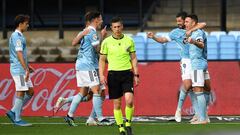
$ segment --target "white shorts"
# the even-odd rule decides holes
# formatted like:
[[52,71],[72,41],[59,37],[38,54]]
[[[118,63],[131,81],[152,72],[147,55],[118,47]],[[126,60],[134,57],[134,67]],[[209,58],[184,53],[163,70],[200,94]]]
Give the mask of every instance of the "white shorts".
[[15,87],[16,91],[28,91],[30,87],[31,89],[33,86],[32,82],[29,76],[29,79],[26,83],[25,79],[25,75],[18,75],[16,76],[12,76],[13,79],[15,83]]
[[181,70],[181,74],[182,80],[192,79],[191,78],[191,60],[189,59],[184,58],[182,59],[181,60],[181,64],[180,62]]
[[76,72],[77,84],[78,87],[90,87],[90,88],[92,87],[100,84],[99,78],[96,70],[88,71],[81,71],[77,70]]
[[192,86],[194,87],[198,86],[199,87],[204,87],[205,81],[206,80],[210,79],[210,76],[208,70],[193,70],[192,72],[191,70],[191,74]]

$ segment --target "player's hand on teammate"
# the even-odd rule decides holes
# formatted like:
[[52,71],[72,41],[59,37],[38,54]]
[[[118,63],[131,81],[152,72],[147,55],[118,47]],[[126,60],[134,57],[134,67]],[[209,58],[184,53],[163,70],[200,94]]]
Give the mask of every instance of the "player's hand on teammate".
[[194,44],[194,40],[190,37],[188,39],[187,37],[187,42],[191,44]]
[[83,35],[84,36],[88,34],[89,34],[90,30],[90,28],[85,28],[87,29],[84,29],[82,33]]
[[189,37],[190,37],[190,36],[192,32],[193,31],[190,30],[186,31],[186,36]]
[[150,38],[154,38],[154,33],[152,32],[147,32],[147,37]]

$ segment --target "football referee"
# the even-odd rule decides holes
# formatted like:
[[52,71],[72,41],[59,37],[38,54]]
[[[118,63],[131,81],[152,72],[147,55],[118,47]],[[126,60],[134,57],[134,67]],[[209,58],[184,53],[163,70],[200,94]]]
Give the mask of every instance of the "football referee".
[[[112,35],[106,38],[102,43],[100,52],[99,69],[100,80],[102,84],[107,84],[109,91],[109,99],[113,99],[114,107],[114,115],[116,122],[119,127],[120,135],[125,135],[127,132],[127,135],[132,135],[131,121],[133,116],[134,110],[133,99],[134,101],[133,95],[134,91],[133,84],[135,81],[135,85],[139,85],[139,77],[137,63],[137,58],[135,52],[135,46],[132,38],[122,33],[123,27],[123,23],[121,17],[114,17],[111,21],[111,25]],[[121,99],[124,95],[126,104],[125,110],[126,122],[124,127],[123,121],[123,117],[121,107]],[[108,72],[107,81],[104,75],[105,65],[106,60],[108,63]]]

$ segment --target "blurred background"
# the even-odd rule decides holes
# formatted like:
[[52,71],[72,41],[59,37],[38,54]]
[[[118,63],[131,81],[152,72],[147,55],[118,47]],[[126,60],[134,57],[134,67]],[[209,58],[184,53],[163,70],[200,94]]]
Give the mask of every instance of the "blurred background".
[[136,44],[137,54],[139,61],[174,61],[179,60],[178,49],[174,46],[175,42],[169,42],[167,46],[155,45],[153,44],[160,44],[146,38],[146,31],[154,31],[159,36],[166,35],[172,29],[176,27],[176,14],[181,11],[185,11],[189,13],[194,13],[198,15],[200,22],[206,22],[207,24],[205,30],[208,36],[208,56],[209,60],[240,60],[240,54],[240,0],[153,0],[80,0],[50,0],[46,1],[40,0],[0,0],[0,7],[0,62],[8,62],[9,57],[8,48],[8,39],[13,30],[14,17],[18,14],[27,14],[31,16],[31,19],[29,31],[25,33],[28,46],[29,62],[74,62],[78,49],[71,46],[71,41],[84,27],[84,14],[88,11],[97,10],[101,12],[104,20],[104,25],[108,25],[108,30],[110,35],[109,21],[112,17],[118,15],[122,17],[124,21],[125,30],[125,34],[132,36]]

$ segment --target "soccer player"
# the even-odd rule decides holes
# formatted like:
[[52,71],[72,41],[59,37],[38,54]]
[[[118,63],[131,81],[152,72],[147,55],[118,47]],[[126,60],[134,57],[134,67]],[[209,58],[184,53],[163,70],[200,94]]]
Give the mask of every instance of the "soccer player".
[[15,32],[13,32],[9,40],[9,44],[10,64],[10,72],[15,83],[16,94],[16,98],[14,104],[14,105],[11,110],[9,110],[6,114],[11,121],[13,123],[18,126],[29,126],[33,125],[25,121],[21,119],[21,114],[23,106],[30,100],[34,93],[33,86],[32,82],[31,82],[29,74],[35,70],[28,64],[26,40],[23,34],[23,32],[27,31],[27,30],[29,26],[29,21],[30,17],[27,15],[17,15],[15,18]]
[[[102,42],[100,54],[99,67],[100,82],[108,85],[109,91],[109,99],[113,99],[114,107],[114,117],[119,128],[120,135],[125,135],[127,131],[127,135],[132,135],[131,123],[134,111],[133,99],[134,95],[133,81],[135,82],[135,86],[139,84],[139,77],[137,63],[137,58],[135,52],[135,45],[133,39],[122,33],[123,27],[123,23],[121,17],[114,17],[111,21],[111,25],[112,35],[108,37]],[[121,107],[121,101],[123,95],[126,103],[125,109],[125,113],[126,119],[125,128],[124,128],[122,112]],[[108,75],[106,80],[104,73],[106,62],[104,61],[108,60]],[[107,84],[106,82],[107,79]]]
[[[72,44],[74,46],[78,45],[79,44],[81,45],[82,40],[83,42],[83,37],[89,34],[90,30],[92,30],[87,27],[91,24],[90,23],[89,16],[91,12],[87,12],[85,15],[85,21],[86,27],[83,31],[79,32],[79,34],[73,39]],[[90,115],[86,122],[86,125],[111,125],[114,123],[112,122],[105,118],[100,121],[100,123],[97,119],[97,116],[95,110],[94,112],[94,108],[93,107]],[[72,96],[67,98],[59,97],[58,99],[55,106],[54,107],[54,111],[57,112],[64,104],[72,102],[74,96]],[[105,89],[106,89],[104,85],[101,85],[100,87],[100,91],[101,99],[103,100],[99,100],[99,101],[101,105],[101,109],[102,109],[102,105],[105,98]],[[91,92],[89,88],[88,95],[82,98],[83,99],[79,102],[86,102],[91,100],[93,96],[92,90]],[[101,40],[103,40],[106,36],[107,34],[106,27],[104,27],[101,31]],[[103,116],[99,116],[102,118],[103,118]],[[96,69],[97,71],[99,70],[97,69]]]
[[[191,124],[207,124],[207,118],[206,113],[207,107],[205,95],[204,90],[205,80],[208,76],[209,78],[208,72],[206,72],[208,68],[207,57],[207,39],[204,31],[200,29],[196,29],[198,30],[193,31],[190,37],[187,38],[187,42],[189,43],[189,53],[191,61],[192,68],[191,75],[192,85],[194,93],[196,97],[198,106],[198,110],[197,114],[199,115],[199,120],[197,121],[192,122]],[[186,31],[194,27],[198,23],[198,19],[197,15],[193,14],[192,15],[188,15],[185,20]]]
[[93,107],[96,114],[99,122],[101,122],[106,119],[102,116],[102,108],[101,110],[102,103],[100,93],[100,85],[99,78],[97,73],[98,65],[98,57],[96,51],[98,51],[100,42],[97,33],[96,29],[100,28],[103,21],[102,22],[102,17],[100,13],[98,12],[90,12],[89,15],[89,19],[90,23],[87,29],[90,29],[90,32],[82,38],[82,41],[80,42],[80,46],[76,63],[76,72],[77,84],[79,89],[79,93],[73,97],[68,114],[67,115],[64,119],[70,126],[77,126],[74,122],[73,116],[78,106],[78,105],[87,94],[88,92],[88,88],[90,88],[93,93]]
[[189,34],[191,34],[191,32],[197,29],[200,29],[206,26],[206,24],[204,23],[199,23],[194,27],[191,28],[186,31],[185,28],[184,21],[185,23],[185,18],[187,15],[187,13],[185,12],[181,12],[176,15],[176,22],[178,26],[178,28],[173,29],[169,34],[169,36],[165,37],[156,37],[153,32],[148,32],[148,38],[151,38],[156,41],[160,43],[165,43],[171,41],[175,41],[180,49],[180,51],[179,53],[181,58],[180,63],[181,71],[182,75],[181,75],[183,83],[183,87],[179,88],[181,89],[180,91],[177,108],[176,110],[175,117],[176,122],[181,122],[181,112],[183,104],[187,95],[188,90],[189,92],[190,96],[195,112],[197,109],[196,101],[195,99],[192,91],[189,91],[191,88],[192,87],[191,78],[190,73],[191,75],[191,62],[189,56],[189,47],[185,41],[187,34],[186,36],[186,32]]

